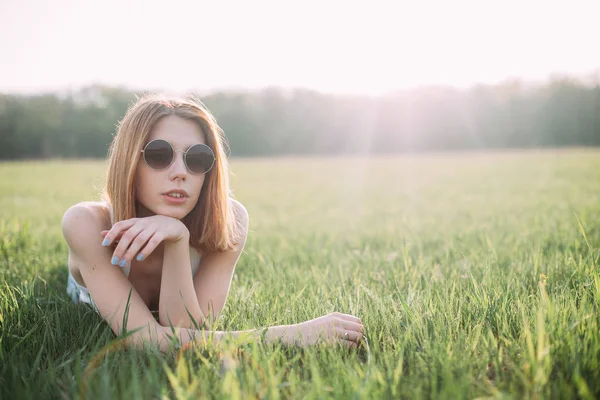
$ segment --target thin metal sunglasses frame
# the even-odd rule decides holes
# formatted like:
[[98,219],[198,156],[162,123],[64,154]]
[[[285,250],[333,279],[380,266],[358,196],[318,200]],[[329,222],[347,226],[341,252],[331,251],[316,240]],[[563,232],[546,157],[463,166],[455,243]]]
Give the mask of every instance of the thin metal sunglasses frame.
[[[160,171],[164,170],[170,167],[173,163],[175,159],[175,153],[182,153],[184,163],[188,171],[193,174],[205,174],[209,172],[213,167],[215,162],[215,156],[213,151],[208,145],[201,143],[195,144],[191,146],[186,150],[175,150],[170,142],[166,140],[162,139],[155,139],[146,144],[140,152],[144,155],[143,158],[147,166],[155,170]],[[170,147],[173,154],[170,163],[166,167],[162,168],[156,168],[150,165],[146,159],[145,151],[150,144],[157,141],[161,141],[167,143]],[[187,162],[187,154],[194,146],[202,146],[207,148],[213,156],[213,160],[210,167],[206,171],[202,172],[196,172],[190,169]]]

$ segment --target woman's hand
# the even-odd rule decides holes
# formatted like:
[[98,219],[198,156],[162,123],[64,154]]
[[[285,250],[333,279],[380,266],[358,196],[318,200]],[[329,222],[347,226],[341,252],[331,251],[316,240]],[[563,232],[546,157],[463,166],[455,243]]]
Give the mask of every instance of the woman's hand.
[[364,327],[360,318],[338,312],[334,312],[324,316],[298,324],[292,325],[288,333],[290,342],[302,347],[310,346],[320,343],[326,343],[330,344],[339,343],[348,347],[355,348],[360,344],[364,335]]
[[186,226],[179,220],[174,218],[161,215],[156,215],[148,217],[128,219],[115,223],[110,230],[100,232],[104,239],[102,245],[107,246],[119,239],[112,258],[112,264],[124,267],[130,264],[134,257],[139,261],[149,256],[162,241],[173,242],[177,242],[181,240],[189,241],[189,232]]

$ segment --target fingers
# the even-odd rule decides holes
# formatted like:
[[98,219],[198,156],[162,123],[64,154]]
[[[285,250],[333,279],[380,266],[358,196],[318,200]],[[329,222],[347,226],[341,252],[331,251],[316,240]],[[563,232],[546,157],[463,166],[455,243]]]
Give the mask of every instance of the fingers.
[[350,341],[355,343],[357,344],[361,341],[363,337],[363,333],[356,331],[350,330],[346,330],[342,328],[336,328],[336,333],[339,338],[346,341]]
[[148,239],[146,246],[140,251],[143,255],[143,257],[146,257],[154,251],[159,244],[163,241],[165,236],[164,236],[163,232],[157,231]]
[[[121,237],[122,233],[121,231],[113,241],[114,243],[118,242],[120,237]],[[102,237],[104,237],[108,234],[109,230],[104,230],[100,233]]]
[[331,338],[325,342],[331,346],[340,345],[349,348],[358,348],[360,344],[360,342],[358,341],[350,340],[350,338],[341,337],[337,337],[335,338]]
[[345,320],[360,324],[362,325],[362,322],[360,318],[347,314],[337,312],[332,314],[336,314],[341,318]]
[[332,328],[339,328],[345,331],[353,331],[364,335],[365,330],[363,325],[358,323],[346,320],[340,319],[335,319],[328,322],[328,325]]
[[345,314],[334,312],[318,318],[299,324],[301,334],[303,341],[307,345],[316,344],[320,342],[331,344],[341,344],[347,347],[358,347],[362,345],[365,340],[365,329],[360,318]]
[[363,325],[355,322],[343,320],[340,325],[341,327],[347,331],[354,331],[360,333],[364,336],[365,331]]
[[121,221],[114,224],[113,226],[104,237],[102,244],[103,246],[107,246],[123,233],[123,231],[127,230],[137,223],[137,219],[135,218],[127,220]]
[[135,257],[139,261],[141,261],[150,255],[166,237],[164,232],[161,232],[160,225],[152,222],[147,218],[132,218],[132,219],[116,222],[110,230],[104,230],[100,232],[101,236],[105,238],[102,243],[103,246],[108,246],[112,244],[116,245],[111,262],[114,265],[118,265],[122,267],[128,266]]
[[126,254],[132,243],[137,237],[141,232],[145,230],[145,227],[137,225],[131,227],[126,231],[123,234],[116,248],[115,248],[111,262],[114,265],[118,265],[121,267],[125,267],[130,263],[132,256],[128,259],[126,258]]
[[135,238],[127,250],[123,258],[127,261],[128,265],[134,258],[138,261],[141,261],[150,254],[151,251],[148,252],[149,249],[145,249],[145,251],[141,251],[142,247],[148,242],[153,235],[155,235],[158,228],[152,225],[142,230]]
[[350,321],[355,323],[362,324],[362,323],[361,319],[351,315],[338,312],[332,312],[322,318],[337,318],[343,320]]
[[337,312],[333,312],[328,316],[333,319],[329,322],[334,328],[333,333],[341,342],[348,341],[357,345],[362,341],[365,333],[365,330],[361,320],[354,316]]
[[364,335],[364,327],[360,318],[354,317],[354,316],[337,312],[333,312],[328,315],[327,316],[333,326],[339,326],[348,329],[362,332]]

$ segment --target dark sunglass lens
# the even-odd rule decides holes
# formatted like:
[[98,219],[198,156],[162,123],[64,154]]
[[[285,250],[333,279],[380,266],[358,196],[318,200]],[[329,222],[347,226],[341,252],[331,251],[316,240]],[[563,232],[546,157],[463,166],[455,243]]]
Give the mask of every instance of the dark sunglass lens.
[[173,152],[172,148],[169,143],[163,140],[154,140],[147,145],[144,151],[144,156],[147,164],[152,168],[160,170],[168,167],[171,163],[173,159]]
[[196,173],[205,173],[209,171],[212,167],[215,161],[215,157],[213,152],[209,146],[203,144],[199,144],[191,147],[187,152],[186,158],[186,162],[187,166],[191,172]]

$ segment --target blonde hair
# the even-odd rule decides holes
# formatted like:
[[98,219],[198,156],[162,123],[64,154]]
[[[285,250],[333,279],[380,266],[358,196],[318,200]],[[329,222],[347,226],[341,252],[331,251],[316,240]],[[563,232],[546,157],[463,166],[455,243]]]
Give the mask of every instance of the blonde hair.
[[197,123],[204,135],[207,144],[215,153],[215,162],[213,168],[207,173],[199,199],[190,213],[181,220],[190,231],[190,245],[202,252],[223,251],[230,249],[236,244],[237,238],[235,217],[230,199],[228,164],[224,148],[226,140],[214,117],[199,100],[192,96],[185,98],[177,98],[151,94],[140,97],[129,109],[118,125],[116,134],[109,148],[107,177],[103,197],[113,208],[113,222],[134,218],[139,214],[139,204],[135,198],[134,176],[141,157],[141,151],[147,140],[153,127],[158,120],[169,115],[174,115]]

